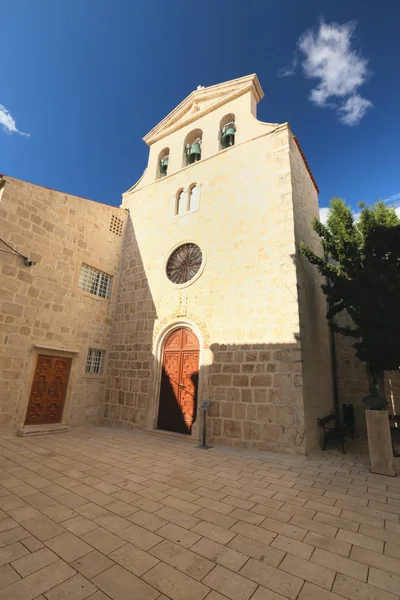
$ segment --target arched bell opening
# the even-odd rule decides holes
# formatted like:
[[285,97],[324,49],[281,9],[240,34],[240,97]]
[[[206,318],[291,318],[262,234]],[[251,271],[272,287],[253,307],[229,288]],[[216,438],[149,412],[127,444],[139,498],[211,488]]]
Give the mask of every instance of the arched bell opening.
[[228,114],[223,117],[220,122],[220,149],[225,149],[235,145],[236,137],[236,133],[235,114]]
[[158,157],[157,166],[157,174],[156,178],[158,179],[167,175],[168,171],[169,157],[169,148],[164,148],[160,153]]
[[184,155],[183,166],[187,166],[199,161],[202,157],[202,130],[198,129],[195,129],[188,134],[185,139],[184,146]]

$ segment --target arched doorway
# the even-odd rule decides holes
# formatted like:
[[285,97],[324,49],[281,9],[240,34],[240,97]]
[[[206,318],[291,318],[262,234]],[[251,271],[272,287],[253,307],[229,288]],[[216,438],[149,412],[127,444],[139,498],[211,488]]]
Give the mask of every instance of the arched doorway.
[[191,433],[192,426],[196,418],[199,357],[200,352],[198,339],[190,329],[184,327],[174,330],[165,341],[162,358],[162,370],[159,403],[158,422],[158,429],[187,434]]

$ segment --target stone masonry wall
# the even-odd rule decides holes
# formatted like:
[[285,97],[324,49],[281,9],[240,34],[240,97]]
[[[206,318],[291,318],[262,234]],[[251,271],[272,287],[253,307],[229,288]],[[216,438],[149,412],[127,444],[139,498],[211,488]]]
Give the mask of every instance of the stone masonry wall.
[[290,155],[296,249],[297,284],[300,319],[300,331],[303,374],[303,386],[307,453],[319,443],[321,432],[316,419],[330,413],[333,409],[332,381],[329,330],[326,318],[326,304],[324,295],[321,289],[322,280],[317,271],[299,252],[299,246],[302,241],[318,252],[323,252],[318,237],[311,227],[312,217],[318,217],[318,195],[295,140],[290,135]]
[[[84,375],[88,346],[107,350],[113,313],[112,304],[116,291],[123,237],[115,234],[109,230],[112,214],[125,223],[127,216],[126,211],[27,183],[7,176],[0,204],[1,238],[37,264],[28,269],[19,257],[0,251],[0,425],[14,427],[23,425],[38,353],[72,357],[72,365],[64,411],[63,422],[71,424],[98,422],[102,416],[105,375]],[[82,261],[108,273],[114,277],[111,301],[99,298],[76,287]],[[8,249],[0,243],[0,249]]]

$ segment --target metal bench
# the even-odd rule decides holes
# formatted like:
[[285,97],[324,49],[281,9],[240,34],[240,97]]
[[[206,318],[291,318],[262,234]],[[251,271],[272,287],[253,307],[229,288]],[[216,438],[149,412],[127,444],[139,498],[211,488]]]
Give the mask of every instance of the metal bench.
[[324,441],[323,445],[322,450],[325,450],[327,442],[334,439],[339,439],[341,443],[342,451],[343,453],[347,453],[344,446],[345,436],[345,429],[338,421],[336,414],[332,412],[328,415],[322,418],[317,419],[318,424],[320,425],[324,433]]

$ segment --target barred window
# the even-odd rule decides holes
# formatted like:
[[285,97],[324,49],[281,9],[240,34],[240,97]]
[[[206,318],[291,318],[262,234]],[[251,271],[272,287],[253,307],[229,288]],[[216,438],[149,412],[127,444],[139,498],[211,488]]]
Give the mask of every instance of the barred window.
[[104,350],[97,349],[93,348],[89,348],[87,357],[85,373],[90,374],[101,374],[103,370],[104,354],[105,354]]
[[111,293],[111,282],[112,278],[107,274],[88,265],[83,262],[78,282],[78,288],[86,291],[103,298],[109,298]]

